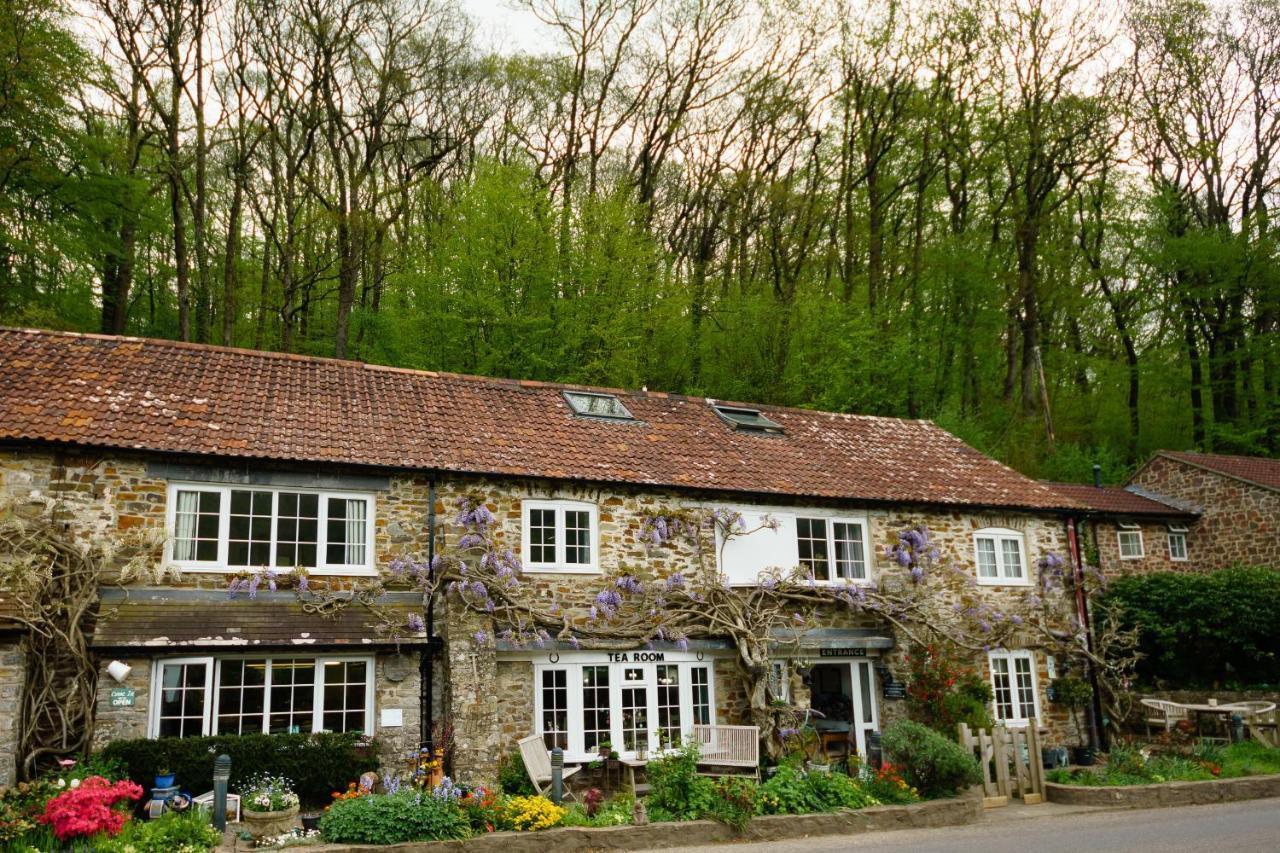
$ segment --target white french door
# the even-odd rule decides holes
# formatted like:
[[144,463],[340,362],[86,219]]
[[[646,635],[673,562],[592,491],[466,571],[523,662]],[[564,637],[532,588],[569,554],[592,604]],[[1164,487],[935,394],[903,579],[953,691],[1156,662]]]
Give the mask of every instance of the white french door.
[[851,675],[853,718],[851,723],[856,742],[857,751],[861,755],[867,755],[867,734],[878,729],[878,706],[876,700],[876,689],[874,669],[870,661],[861,660],[850,663]]

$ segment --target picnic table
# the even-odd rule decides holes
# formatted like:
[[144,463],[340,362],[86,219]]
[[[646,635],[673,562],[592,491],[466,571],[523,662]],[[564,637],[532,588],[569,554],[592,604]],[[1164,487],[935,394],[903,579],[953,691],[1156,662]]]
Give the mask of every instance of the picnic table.
[[[1276,709],[1276,704],[1271,702],[1251,702],[1219,703],[1211,699],[1203,703],[1185,702],[1176,702],[1169,700],[1143,700],[1143,704],[1159,709],[1166,715],[1166,719],[1171,719],[1176,716],[1202,718],[1211,718],[1221,723],[1228,721],[1232,715],[1239,714],[1247,724],[1256,716],[1268,714]],[[1197,731],[1201,728],[1197,721]]]

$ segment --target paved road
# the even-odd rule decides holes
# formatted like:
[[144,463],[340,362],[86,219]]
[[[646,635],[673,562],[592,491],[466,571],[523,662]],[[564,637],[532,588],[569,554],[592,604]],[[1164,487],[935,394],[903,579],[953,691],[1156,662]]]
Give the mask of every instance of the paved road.
[[1216,805],[1129,811],[1101,811],[1032,818],[987,817],[980,823],[964,827],[887,832],[855,836],[830,836],[779,842],[677,848],[666,853],[814,853],[902,851],[917,853],[1083,853],[1087,851],[1122,851],[1138,853],[1274,853],[1280,852],[1280,798]]

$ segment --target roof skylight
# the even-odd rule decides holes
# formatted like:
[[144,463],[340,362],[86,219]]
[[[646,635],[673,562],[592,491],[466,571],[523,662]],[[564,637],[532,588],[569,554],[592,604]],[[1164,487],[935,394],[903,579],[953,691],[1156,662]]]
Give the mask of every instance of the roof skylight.
[[573,391],[565,391],[564,396],[574,413],[581,416],[622,420],[635,420],[633,416],[616,395]]
[[782,434],[784,430],[781,425],[762,414],[759,410],[713,403],[712,405],[717,414],[732,426],[738,429]]

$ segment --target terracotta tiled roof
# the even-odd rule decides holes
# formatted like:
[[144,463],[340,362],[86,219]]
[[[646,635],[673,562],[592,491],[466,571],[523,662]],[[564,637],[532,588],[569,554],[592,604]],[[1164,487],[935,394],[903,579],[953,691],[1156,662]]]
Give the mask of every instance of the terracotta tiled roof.
[[1075,502],[978,452],[930,422],[759,406],[785,429],[782,436],[736,431],[717,416],[704,399],[650,392],[617,392],[637,423],[576,417],[561,394],[568,386],[397,369],[354,362],[120,337],[0,329],[0,438],[177,453],[505,475],[875,501],[1038,509],[1073,508]]
[[1175,517],[1180,516],[1192,517],[1194,513],[1124,488],[1116,487],[1097,487],[1089,484],[1044,482],[1047,486],[1093,511],[1116,515]]
[[[359,603],[339,609],[330,617],[305,612],[293,592],[261,592],[253,599],[242,596],[230,601],[225,593],[212,590],[146,588],[125,590],[103,589],[99,617],[90,644],[96,648],[259,648],[366,647],[426,643],[425,633],[407,630],[408,614],[424,612],[421,594],[389,593],[378,615]],[[384,626],[384,615],[399,630],[394,634]]]
[[1191,464],[1271,489],[1280,490],[1280,459],[1242,456],[1173,451],[1159,451],[1157,455]]

